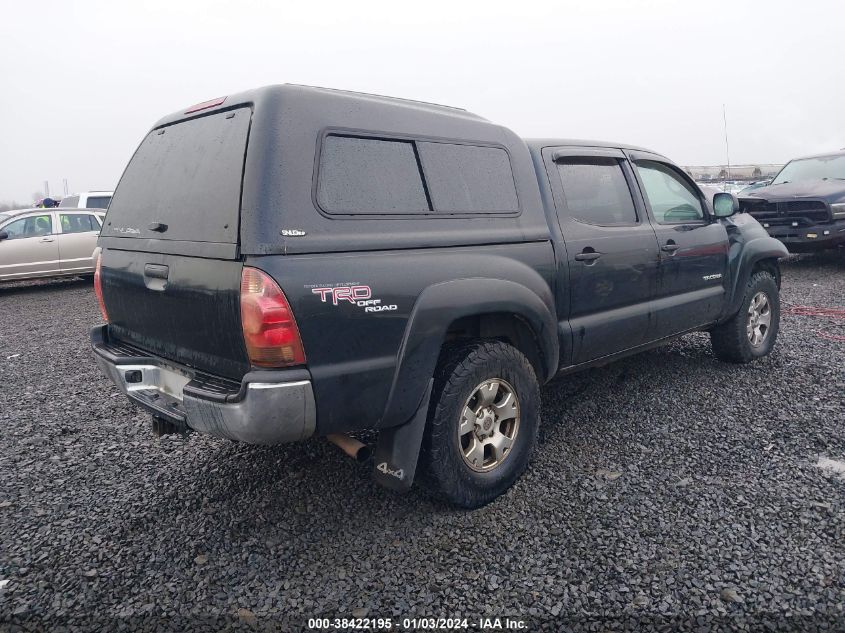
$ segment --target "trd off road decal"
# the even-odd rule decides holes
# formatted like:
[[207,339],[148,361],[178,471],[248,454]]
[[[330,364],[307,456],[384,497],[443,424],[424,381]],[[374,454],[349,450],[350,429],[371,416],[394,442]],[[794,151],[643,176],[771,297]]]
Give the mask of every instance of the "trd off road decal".
[[305,288],[310,288],[312,293],[318,296],[323,303],[330,303],[335,306],[351,304],[363,309],[364,312],[372,313],[397,310],[398,306],[394,304],[383,304],[381,299],[373,298],[372,287],[355,282],[347,282],[343,283],[318,285],[306,285]]

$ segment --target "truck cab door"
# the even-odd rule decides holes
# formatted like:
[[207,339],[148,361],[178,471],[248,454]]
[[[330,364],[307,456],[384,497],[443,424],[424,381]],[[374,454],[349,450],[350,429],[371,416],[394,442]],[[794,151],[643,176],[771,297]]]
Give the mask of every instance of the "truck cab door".
[[12,219],[0,227],[0,231],[5,232],[8,236],[0,242],[0,280],[24,279],[60,273],[60,264],[56,239],[53,213],[46,211]]
[[728,239],[725,227],[713,217],[702,192],[694,182],[678,168],[661,157],[645,152],[630,152],[635,174],[653,225],[660,249],[660,261],[649,339],[657,340],[712,323],[718,318],[724,306],[727,269]]
[[572,335],[570,365],[577,365],[632,348],[645,342],[649,326],[649,304],[653,295],[658,263],[658,248],[655,235],[636,190],[632,170],[622,151],[608,148],[564,147],[544,150],[544,159],[552,188],[561,233],[568,265],[568,280],[561,270],[557,293],[567,295],[558,298],[558,304],[569,308],[562,311],[559,318],[568,320]]

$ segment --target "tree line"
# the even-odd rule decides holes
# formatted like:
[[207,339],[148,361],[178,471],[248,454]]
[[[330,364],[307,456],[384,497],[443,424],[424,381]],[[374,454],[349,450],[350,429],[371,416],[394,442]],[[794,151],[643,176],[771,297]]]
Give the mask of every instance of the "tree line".
[[44,193],[37,191],[32,194],[32,201],[23,203],[13,200],[8,200],[0,202],[0,213],[12,210],[23,209],[35,207],[38,201],[42,200],[44,197]]

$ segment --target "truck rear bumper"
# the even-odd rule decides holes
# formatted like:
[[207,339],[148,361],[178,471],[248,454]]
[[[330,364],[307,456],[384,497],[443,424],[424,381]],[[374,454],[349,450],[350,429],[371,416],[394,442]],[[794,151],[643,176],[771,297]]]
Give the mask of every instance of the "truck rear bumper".
[[248,374],[238,388],[230,389],[232,381],[197,375],[188,368],[178,366],[152,356],[136,355],[134,350],[121,345],[112,345],[107,341],[104,326],[92,329],[92,342],[95,359],[102,371],[136,404],[180,427],[229,439],[256,444],[279,444],[305,439],[314,433],[316,422],[316,409],[310,380],[278,380],[271,371],[266,375],[274,378],[255,380],[255,374]]

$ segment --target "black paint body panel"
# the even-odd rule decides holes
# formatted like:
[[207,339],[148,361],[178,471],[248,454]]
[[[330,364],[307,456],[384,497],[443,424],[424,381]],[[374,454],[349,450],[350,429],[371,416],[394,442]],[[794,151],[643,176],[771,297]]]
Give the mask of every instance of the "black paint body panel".
[[[279,282],[293,309],[303,340],[318,409],[318,432],[323,433],[339,432],[356,423],[361,429],[396,425],[410,418],[423,394],[450,322],[468,313],[520,312],[545,328],[547,346],[556,344],[553,319],[554,309],[551,287],[554,261],[548,241],[477,248],[444,248],[366,253],[248,257],[244,264],[262,269]],[[323,302],[314,288],[333,284],[370,287],[372,296],[384,306],[396,306],[395,310],[367,313],[363,307],[344,300]],[[514,293],[524,293],[527,298],[515,302]],[[550,373],[556,370],[556,359],[550,359]],[[537,317],[536,313],[546,313],[545,323]],[[400,357],[404,357],[404,372],[400,372]],[[476,287],[481,291],[475,297],[471,294]]]

